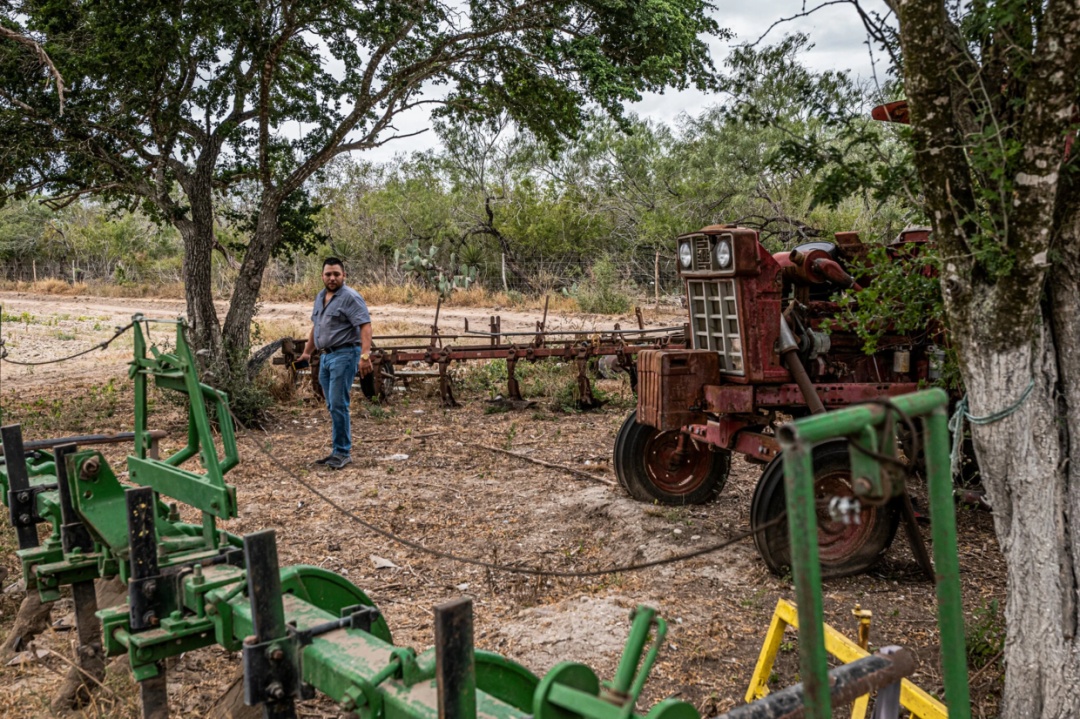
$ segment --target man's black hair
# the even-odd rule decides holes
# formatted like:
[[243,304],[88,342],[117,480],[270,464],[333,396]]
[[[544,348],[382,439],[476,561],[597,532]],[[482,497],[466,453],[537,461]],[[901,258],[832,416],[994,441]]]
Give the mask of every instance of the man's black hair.
[[336,257],[329,257],[324,260],[323,265],[324,270],[326,266],[335,265],[342,267],[343,272],[345,271],[345,267],[344,262],[340,259]]

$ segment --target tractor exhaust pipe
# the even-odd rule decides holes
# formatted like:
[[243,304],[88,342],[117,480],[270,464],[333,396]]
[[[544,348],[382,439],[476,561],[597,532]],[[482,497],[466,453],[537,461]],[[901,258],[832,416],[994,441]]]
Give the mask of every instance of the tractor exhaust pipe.
[[780,321],[780,331],[779,348],[782,360],[789,370],[800,389],[806,403],[813,414],[820,414],[826,411],[798,355],[798,344],[785,318],[781,314]]

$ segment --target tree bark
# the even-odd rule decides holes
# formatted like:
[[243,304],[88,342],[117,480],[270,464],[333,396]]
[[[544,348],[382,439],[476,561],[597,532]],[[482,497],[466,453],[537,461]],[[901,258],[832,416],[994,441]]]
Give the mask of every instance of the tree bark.
[[1002,717],[1071,717],[1080,715],[1080,695],[1062,688],[1080,686],[1080,655],[1076,641],[1076,585],[1077,547],[1071,522],[1080,503],[1080,483],[1070,480],[1069,446],[1063,439],[1062,417],[1058,412],[1059,364],[1060,351],[1046,323],[1033,342],[1009,351],[985,351],[992,338],[973,333],[958,349],[965,358],[963,373],[972,416],[986,416],[1014,406],[1033,379],[1033,391],[1014,413],[994,423],[971,428],[983,482],[994,511],[995,528],[1007,566],[1007,600],[1005,614],[1008,638],[1005,647],[1006,685],[1002,708]]
[[[210,359],[216,360],[221,354],[221,335],[220,324],[213,298],[212,273],[212,254],[215,243],[213,202],[211,180],[212,162],[205,162],[201,157],[199,165],[184,188],[190,207],[190,218],[183,218],[173,221],[184,241],[183,274],[188,321],[196,349],[208,351]],[[207,149],[203,155],[214,154]]]
[[264,272],[281,236],[278,220],[278,213],[282,199],[275,193],[269,193],[264,199],[260,209],[255,231],[241,265],[222,332],[224,348],[229,355],[245,363],[250,342],[250,328],[256,309]]

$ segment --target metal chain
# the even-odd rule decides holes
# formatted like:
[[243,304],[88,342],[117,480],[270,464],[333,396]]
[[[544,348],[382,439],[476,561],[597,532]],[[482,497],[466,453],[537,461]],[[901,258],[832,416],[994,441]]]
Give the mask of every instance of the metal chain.
[[548,570],[540,568],[505,565],[434,549],[395,534],[368,522],[336,502],[306,480],[250,435],[250,431],[229,408],[234,424],[245,429],[244,437],[250,440],[253,446],[270,460],[278,469],[336,510],[370,531],[389,540],[435,557],[504,572],[536,576],[571,578],[587,578],[634,571],[685,561],[726,548],[786,521],[786,511],[755,529],[740,533],[724,541],[695,550],[663,559],[586,571]]
[[116,333],[109,339],[80,352],[72,355],[56,359],[34,362],[18,361],[7,358],[7,351],[3,349],[3,340],[0,338],[0,360],[12,364],[20,366],[38,366],[64,362],[77,358],[99,349],[105,349],[114,341],[124,333],[134,326],[134,321],[122,327],[118,327]]

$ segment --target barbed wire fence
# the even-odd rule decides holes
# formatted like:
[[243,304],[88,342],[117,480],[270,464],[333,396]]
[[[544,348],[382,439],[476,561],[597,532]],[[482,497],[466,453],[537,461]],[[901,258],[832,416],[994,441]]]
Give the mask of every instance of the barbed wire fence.
[[[608,256],[602,260],[577,256],[546,256],[541,255],[508,257],[497,253],[471,265],[477,269],[476,284],[491,292],[507,292],[528,296],[548,294],[573,295],[598,281],[593,269],[597,261],[608,261],[614,272],[605,281],[614,283],[620,291],[646,303],[670,303],[683,293],[675,259],[670,253],[658,253],[648,250]],[[137,275],[118,276],[116,267],[88,264],[79,266],[57,261],[42,262],[0,261],[0,280],[9,283],[52,282],[61,281],[73,286],[82,283],[120,284],[176,282],[180,274],[173,265],[142,271]],[[308,285],[317,289],[322,257],[300,255],[272,260],[264,275],[264,288],[294,287]],[[417,278],[411,277],[388,256],[344,257],[353,284],[400,286],[417,283]],[[213,286],[217,295],[228,295],[235,280],[235,272],[223,262],[214,268]]]

